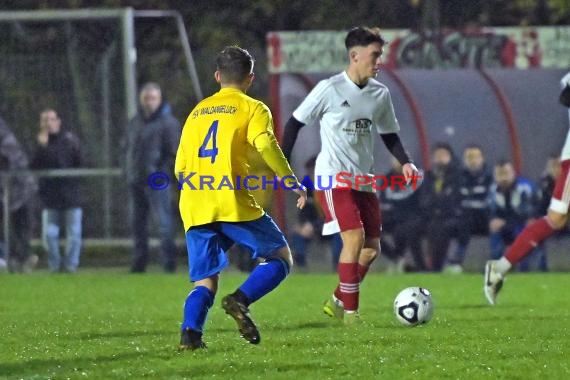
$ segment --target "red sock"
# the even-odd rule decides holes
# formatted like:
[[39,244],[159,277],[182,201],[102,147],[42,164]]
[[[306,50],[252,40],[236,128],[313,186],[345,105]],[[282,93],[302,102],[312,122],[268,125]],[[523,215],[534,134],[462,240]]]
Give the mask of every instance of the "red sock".
[[[360,265],[362,264],[358,263],[357,272],[361,283],[368,272],[370,267],[371,266]],[[337,286],[334,292],[335,297],[342,300],[342,296],[340,290],[340,285],[337,285]]]
[[370,267],[370,266],[361,265],[360,262],[358,265],[358,269],[357,269],[360,282],[362,282],[368,271]]
[[338,263],[339,284],[335,292],[336,297],[343,301],[345,310],[350,311],[354,311],[358,310],[359,298],[359,288],[358,263]]
[[340,289],[340,285],[339,283],[335,289],[334,294],[334,295],[336,298],[342,301],[342,295]]
[[547,238],[553,235],[556,231],[548,222],[545,217],[543,217],[527,226],[518,236],[511,246],[507,250],[504,256],[513,265],[517,263],[525,257],[540,243]]

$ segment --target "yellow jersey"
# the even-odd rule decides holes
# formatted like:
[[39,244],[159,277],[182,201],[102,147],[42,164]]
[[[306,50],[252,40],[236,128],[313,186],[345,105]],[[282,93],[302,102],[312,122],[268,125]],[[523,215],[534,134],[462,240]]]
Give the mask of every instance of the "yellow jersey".
[[261,217],[264,212],[248,189],[267,184],[260,178],[249,178],[249,167],[247,153],[248,144],[256,148],[270,168],[280,177],[293,176],[291,169],[278,145],[273,132],[273,122],[270,110],[264,103],[248,96],[238,88],[224,87],[218,92],[200,102],[189,115],[184,125],[175,163],[175,173],[179,182],[180,194],[179,208],[186,232],[191,227],[219,221],[229,222],[250,221]]

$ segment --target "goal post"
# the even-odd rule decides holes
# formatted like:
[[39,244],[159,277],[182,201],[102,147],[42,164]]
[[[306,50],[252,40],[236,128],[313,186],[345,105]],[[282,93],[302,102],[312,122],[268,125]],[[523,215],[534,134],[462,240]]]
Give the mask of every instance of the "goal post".
[[[65,126],[78,135],[83,143],[87,162],[94,172],[77,171],[75,176],[84,177],[86,201],[83,216],[91,222],[84,225],[84,237],[98,239],[124,238],[130,236],[130,228],[124,221],[128,215],[126,190],[117,169],[121,166],[123,154],[120,142],[123,138],[125,125],[137,112],[137,65],[154,57],[155,50],[137,49],[137,19],[152,18],[167,20],[168,25],[157,23],[152,27],[159,28],[173,26],[181,47],[183,60],[196,99],[201,100],[203,96],[190,47],[188,34],[180,12],[167,10],[153,11],[136,10],[129,8],[101,9],[0,11],[0,113],[25,149],[32,152],[38,129],[39,112],[46,107],[55,108]],[[0,172],[1,181],[18,173]],[[5,215],[2,222],[6,231],[10,222]],[[9,235],[3,238],[8,246]]]
[[91,9],[69,10],[48,10],[26,11],[12,11],[0,12],[0,22],[18,22],[43,23],[51,21],[71,21],[92,20],[119,19],[121,24],[122,44],[124,78],[125,80],[124,97],[126,101],[126,117],[131,119],[136,113],[136,73],[135,69],[136,61],[136,53],[134,33],[133,8],[123,8],[121,9]]

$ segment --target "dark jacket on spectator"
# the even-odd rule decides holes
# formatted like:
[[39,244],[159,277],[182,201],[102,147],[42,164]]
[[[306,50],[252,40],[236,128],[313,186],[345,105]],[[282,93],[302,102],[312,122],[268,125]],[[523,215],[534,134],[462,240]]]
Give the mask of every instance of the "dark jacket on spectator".
[[146,119],[142,110],[128,123],[126,133],[125,149],[126,153],[125,167],[127,183],[131,184],[142,185],[146,184],[149,175],[155,172],[163,172],[172,175],[181,132],[180,123],[173,116],[169,105],[163,102],[156,112]]
[[[25,172],[28,168],[29,161],[27,155],[8,126],[2,118],[0,118],[0,170],[9,170],[18,171],[18,175],[11,177],[10,184],[10,190],[9,209],[13,212],[20,209],[34,194],[37,189],[36,181],[31,174]],[[4,190],[4,181],[0,185],[0,203],[3,198]]]
[[540,196],[540,200],[537,214],[546,215],[548,211],[550,204],[552,195],[554,190],[556,179],[552,177],[548,174],[546,174],[541,177],[539,184]]
[[[71,132],[62,130],[58,133],[49,135],[47,146],[38,145],[31,166],[35,169],[60,169],[77,168],[83,166],[80,143],[78,138]],[[64,177],[54,178],[42,177],[39,182],[40,186],[39,192],[44,208],[53,209],[61,209],[81,207],[81,202],[80,179],[77,177]]]
[[[389,225],[394,223],[403,222],[411,218],[418,218],[419,202],[418,195],[420,190],[419,185],[415,185],[416,189],[411,184],[402,188],[398,185],[389,185],[384,189],[379,191],[380,203],[380,207],[382,214],[383,224]],[[396,178],[402,175],[401,173],[394,170],[392,170],[384,176],[389,179],[392,178]]]
[[501,190],[496,184],[492,185],[490,193],[490,218],[500,218],[506,221],[507,228],[514,228],[518,226],[524,226],[527,220],[534,218],[538,216],[538,193],[534,184],[530,181],[522,177],[518,177],[509,190]]
[[[425,173],[425,178],[419,192],[420,202],[420,206],[425,218],[429,220],[435,218],[441,218],[458,217],[462,214],[461,207],[461,197],[459,189],[458,171],[452,162],[449,166],[441,169],[433,169]],[[444,170],[437,174],[437,170]]]
[[488,201],[489,191],[493,181],[492,175],[485,168],[476,174],[466,169],[462,170],[459,180],[461,199],[461,207],[468,212],[487,214],[488,212]]

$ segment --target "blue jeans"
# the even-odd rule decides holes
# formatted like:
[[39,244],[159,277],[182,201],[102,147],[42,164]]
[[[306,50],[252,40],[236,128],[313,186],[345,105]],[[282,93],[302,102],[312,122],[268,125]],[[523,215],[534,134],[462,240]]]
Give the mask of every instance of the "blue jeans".
[[[513,242],[523,229],[523,225],[512,228],[504,228],[499,231],[489,235],[491,252],[491,259],[496,260],[500,259],[502,257],[507,246],[513,243]],[[528,272],[530,269],[531,263],[535,262],[538,264],[536,269],[543,272],[548,271],[548,265],[545,246],[542,243],[532,250],[530,254],[519,263],[519,270],[522,272]]]
[[530,254],[520,261],[519,266],[519,271],[522,272],[536,271],[547,272],[548,270],[548,262],[546,248],[544,242],[542,242],[533,249]]
[[330,235],[330,243],[332,263],[333,271],[337,271],[338,264],[340,256],[341,251],[343,246],[342,238],[340,233],[335,233],[337,234]]
[[516,238],[524,228],[524,225],[520,225],[512,226],[505,226],[500,230],[496,232],[492,232],[489,234],[489,238],[491,253],[491,260],[497,260],[502,257],[507,246],[513,243]]
[[166,272],[174,272],[176,268],[176,246],[174,242],[174,217],[171,203],[172,199],[170,189],[160,190],[153,190],[146,184],[138,186],[132,184],[130,189],[132,210],[131,219],[131,225],[133,230],[134,242],[134,254],[131,272],[144,272],[148,263],[149,249],[148,241],[149,237],[149,217],[151,213],[158,225],[161,243],[162,263]]
[[305,267],[307,263],[306,262],[307,252],[308,246],[312,238],[305,237],[295,231],[290,237],[289,241],[290,245],[296,265],[300,267]]
[[75,272],[79,264],[82,239],[82,208],[69,208],[67,209],[44,209],[42,212],[42,238],[44,247],[48,254],[48,263],[50,271],[55,272],[59,272],[61,265],[60,247],[59,243],[61,224],[64,220],[67,241],[65,255],[64,268],[70,272]]

